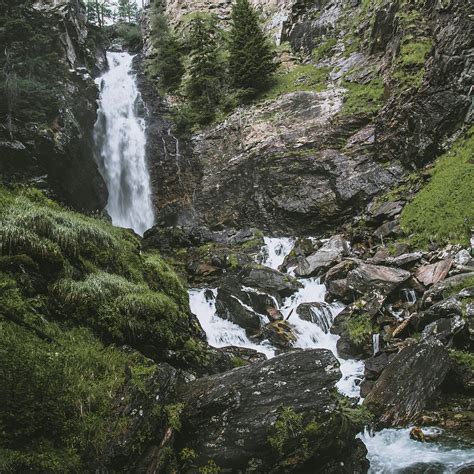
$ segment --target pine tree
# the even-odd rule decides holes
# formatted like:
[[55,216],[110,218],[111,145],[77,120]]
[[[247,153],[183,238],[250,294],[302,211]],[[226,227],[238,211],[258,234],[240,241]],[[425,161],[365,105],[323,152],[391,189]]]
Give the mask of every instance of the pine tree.
[[177,90],[180,85],[184,70],[182,59],[181,46],[176,36],[170,29],[166,18],[160,10],[156,8],[153,12],[151,20],[152,32],[152,42],[156,52],[153,58],[150,59],[147,65],[147,72],[152,76],[157,76],[161,87],[169,92],[173,92]]
[[253,9],[248,0],[237,0],[232,9],[232,25],[230,33],[229,50],[229,73],[232,86],[242,91],[245,96],[252,96],[267,87],[277,66],[270,42],[265,35],[259,23],[257,12]]
[[210,122],[215,116],[221,98],[224,75],[224,70],[220,56],[219,46],[216,23],[213,18],[203,17],[197,17],[192,21],[189,42],[191,49],[189,66],[187,71],[188,75],[184,89],[185,94],[196,122],[200,124],[204,124]]

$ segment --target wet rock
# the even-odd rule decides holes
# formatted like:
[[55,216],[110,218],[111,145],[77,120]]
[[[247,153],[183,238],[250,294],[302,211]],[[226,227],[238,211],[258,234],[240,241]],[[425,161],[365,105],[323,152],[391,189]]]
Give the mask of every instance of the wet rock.
[[282,349],[287,349],[291,348],[297,339],[296,335],[293,330],[290,324],[286,321],[279,320],[268,324],[263,328],[261,335],[262,339],[267,339],[275,346]]
[[265,266],[250,266],[243,270],[239,276],[243,284],[247,286],[277,293],[284,297],[289,296],[297,291],[302,286],[295,278]]
[[442,343],[436,340],[430,340],[406,347],[400,351],[388,365],[365,400],[364,405],[376,415],[382,424],[400,425],[415,421],[432,397],[440,387],[451,367],[451,362],[447,352]]
[[295,271],[295,274],[302,277],[317,275],[321,274],[326,269],[338,261],[344,256],[348,256],[350,251],[347,241],[341,236],[337,235],[332,237],[318,250],[313,254],[309,256],[298,265]]
[[445,279],[452,265],[452,259],[447,259],[436,263],[428,265],[421,266],[415,273],[415,277],[422,283],[426,286],[429,286],[437,283]]
[[441,318],[448,318],[453,317],[458,315],[462,315],[463,308],[460,300],[456,297],[451,297],[437,303],[433,305],[427,310],[423,312],[416,315],[415,326],[420,329],[433,322]]
[[349,288],[348,284],[347,279],[342,279],[340,280],[331,280],[327,285],[327,296],[337,299],[341,301],[346,304],[351,302],[355,299],[353,291]]
[[324,277],[324,281],[327,283],[334,280],[346,279],[348,272],[356,267],[360,261],[353,259],[348,259],[341,262],[335,265],[328,270]]
[[360,266],[349,273],[347,278],[349,287],[360,294],[368,294],[376,292],[384,296],[388,295],[402,283],[410,278],[411,274],[407,271],[383,266],[379,266],[368,264],[361,264]]
[[320,327],[326,334],[329,333],[331,326],[332,326],[333,316],[331,305],[323,302],[316,302],[312,303],[304,303],[299,305],[296,310],[297,313],[300,318],[307,321],[312,322]]
[[254,311],[250,307],[246,305],[238,298],[243,296],[238,292],[234,292],[227,288],[219,288],[217,292],[216,303],[216,312],[219,317],[231,321],[236,324],[245,329],[248,333],[253,334],[259,331],[262,326],[262,318]]
[[[257,472],[285,472],[291,464],[290,471],[312,472],[317,464],[319,472],[364,472],[367,467],[366,463],[355,465],[353,459],[362,447],[354,438],[358,428],[351,422],[341,424],[338,418],[338,405],[334,393],[334,387],[340,376],[337,360],[328,350],[309,350],[289,353],[264,362],[250,365],[213,377],[202,378],[183,386],[178,400],[186,405],[181,418],[183,423],[177,443],[178,450],[186,447],[194,450],[198,456],[194,466],[204,466],[211,459],[223,470],[248,472],[257,466]],[[340,471],[341,463],[347,463],[347,470]],[[189,468],[185,473],[196,472],[197,468]],[[280,431],[277,426],[287,426]],[[309,424],[316,419],[318,424]]]
[[413,427],[410,431],[409,435],[410,437],[410,439],[423,442],[425,441],[425,435],[421,428],[417,427]]
[[371,380],[377,380],[383,371],[393,359],[396,355],[396,353],[383,351],[369,358],[364,361],[365,368],[364,375],[365,378]]

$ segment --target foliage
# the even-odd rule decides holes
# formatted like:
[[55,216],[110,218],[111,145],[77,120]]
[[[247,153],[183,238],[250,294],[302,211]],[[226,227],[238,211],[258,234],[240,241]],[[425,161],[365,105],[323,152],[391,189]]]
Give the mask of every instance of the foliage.
[[151,39],[154,49],[153,55],[146,63],[147,73],[150,77],[158,80],[159,86],[167,92],[174,92],[179,88],[184,72],[182,53],[180,43],[176,35],[170,28],[167,20],[158,4],[154,3],[152,8],[151,19]]
[[121,38],[125,48],[131,51],[139,51],[142,45],[142,37],[138,25],[131,23],[120,23],[115,26],[115,36]]
[[319,44],[319,46],[313,49],[312,53],[312,57],[313,61],[317,62],[324,58],[328,56],[328,55],[334,48],[337,43],[337,42],[336,38],[330,38],[325,41]]
[[240,90],[245,97],[255,96],[257,92],[267,88],[271,78],[277,67],[274,53],[268,40],[261,29],[256,11],[250,4],[248,0],[236,0],[232,9],[232,24],[229,39],[229,73],[231,85],[236,89]]
[[284,94],[300,91],[323,91],[326,87],[327,74],[330,71],[326,68],[319,68],[311,64],[299,65],[289,71],[279,71],[274,77],[270,88],[260,96],[264,99],[274,99]]
[[421,85],[425,72],[424,66],[427,55],[431,49],[432,45],[431,40],[427,38],[417,40],[408,42],[402,44],[400,48],[399,56],[395,64],[395,68],[393,76],[397,81],[400,88],[414,87],[418,87]]
[[278,418],[274,424],[272,433],[268,438],[269,443],[279,454],[283,454],[285,445],[289,440],[298,436],[303,431],[302,419],[302,415],[295,412],[293,408],[289,407],[282,407]]
[[383,100],[384,88],[382,80],[378,79],[374,79],[365,84],[354,82],[345,81],[344,86],[347,90],[346,96],[344,100],[343,107],[341,111],[341,115],[370,114],[376,113],[383,104]]
[[209,460],[206,465],[199,468],[199,473],[202,474],[218,474],[222,471],[221,470],[217,464],[213,460]]
[[472,185],[474,181],[474,164],[472,160],[472,150],[474,146],[474,128],[471,127],[464,137],[460,138],[453,146],[451,150],[439,158],[434,167],[431,180],[415,197],[412,202],[406,205],[401,216],[401,226],[406,233],[411,235],[412,242],[416,245],[427,247],[430,242],[441,244],[446,243],[460,243],[468,246],[471,229],[474,225],[474,189]]
[[219,36],[216,21],[213,17],[205,16],[197,16],[191,21],[189,38],[190,54],[186,77],[183,87],[188,107],[187,112],[192,122],[203,125],[212,121],[216,114],[216,110],[221,100],[225,72],[219,56]]
[[345,321],[345,328],[351,340],[356,344],[362,344],[370,342],[370,338],[372,333],[372,325],[370,316],[365,313],[357,314],[352,316]]
[[448,353],[453,360],[462,365],[468,366],[471,370],[474,370],[474,354],[471,352],[456,350],[452,350]]

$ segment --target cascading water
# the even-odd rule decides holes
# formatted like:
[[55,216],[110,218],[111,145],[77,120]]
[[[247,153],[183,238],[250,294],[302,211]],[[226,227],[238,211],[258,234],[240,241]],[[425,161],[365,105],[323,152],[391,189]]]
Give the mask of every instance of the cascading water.
[[109,70],[96,81],[100,88],[99,108],[98,117],[94,130],[94,137],[96,145],[96,155],[100,170],[107,186],[109,197],[106,209],[112,219],[114,225],[130,228],[141,235],[154,224],[154,215],[151,194],[150,180],[145,158],[145,121],[139,114],[139,109],[143,105],[136,84],[136,79],[132,72],[133,56],[125,52],[107,52]]

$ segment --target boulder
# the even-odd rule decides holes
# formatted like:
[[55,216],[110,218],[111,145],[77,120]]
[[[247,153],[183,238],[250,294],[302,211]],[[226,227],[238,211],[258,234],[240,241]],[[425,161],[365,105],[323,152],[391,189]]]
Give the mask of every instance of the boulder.
[[451,367],[451,362],[446,349],[441,342],[435,339],[431,339],[404,348],[398,353],[385,369],[364,402],[365,406],[376,415],[382,424],[401,425],[415,421],[420,415],[432,397],[437,391],[444,380]]
[[446,346],[450,347],[455,339],[461,347],[468,344],[469,338],[465,320],[459,316],[455,316],[451,318],[441,318],[425,327],[422,333],[422,339],[427,340],[433,338],[437,339]]
[[450,277],[433,285],[423,296],[423,303],[426,305],[433,301],[437,300],[442,299],[442,295],[445,291],[445,290],[465,284],[465,280],[470,281],[474,276],[474,272],[469,273],[464,273]]
[[359,267],[349,272],[347,279],[349,288],[361,294],[368,294],[377,293],[383,296],[387,296],[402,283],[410,278],[411,274],[407,271],[401,269],[397,269],[389,267],[366,264],[361,264]]
[[239,276],[243,284],[250,287],[277,293],[283,297],[289,296],[297,291],[302,286],[295,278],[265,266],[250,266],[243,270]]
[[244,303],[239,299],[240,291],[236,294],[228,288],[218,288],[216,299],[216,314],[222,318],[231,321],[236,324],[245,329],[248,333],[253,334],[257,333],[262,328],[262,318],[250,307]]
[[400,225],[398,221],[391,221],[383,224],[374,231],[374,236],[380,239],[382,239],[391,236],[396,236],[400,234],[401,230]]
[[339,280],[331,280],[327,285],[327,292],[328,296],[339,300],[347,304],[354,300],[353,292],[349,287],[346,279],[341,279]]
[[415,273],[415,277],[422,283],[426,286],[429,286],[439,282],[445,279],[452,265],[452,259],[447,259],[436,263],[428,265],[421,266]]
[[249,363],[254,363],[261,362],[267,360],[266,355],[257,351],[253,349],[241,347],[233,346],[227,346],[218,350],[230,356],[233,360],[237,359]]
[[199,472],[199,466],[206,466],[211,459],[222,472],[314,472],[316,465],[318,472],[338,472],[342,473],[365,472],[368,466],[367,460],[355,461],[364,450],[355,438],[358,428],[349,417],[340,418],[338,399],[334,388],[341,375],[337,361],[330,351],[318,349],[292,352],[267,361],[236,369],[220,375],[198,379],[182,387],[177,400],[185,405],[181,416],[182,426],[176,445],[179,451],[184,448],[192,449],[197,455],[192,466],[180,472],[189,473]]
[[303,277],[306,277],[320,274],[326,269],[331,266],[343,257],[349,255],[350,250],[347,242],[340,234],[332,237],[318,250],[303,260],[297,267],[295,271],[296,275]]
[[370,212],[372,216],[375,220],[381,221],[391,219],[400,214],[402,210],[404,205],[404,201],[389,201],[374,209],[371,209]]
[[434,304],[430,308],[423,312],[416,315],[414,322],[417,329],[423,328],[427,325],[441,318],[450,318],[458,315],[462,315],[463,310],[463,306],[460,300],[456,297],[450,297]]

